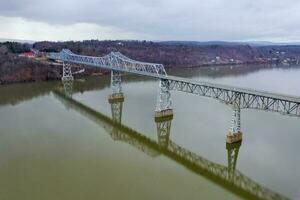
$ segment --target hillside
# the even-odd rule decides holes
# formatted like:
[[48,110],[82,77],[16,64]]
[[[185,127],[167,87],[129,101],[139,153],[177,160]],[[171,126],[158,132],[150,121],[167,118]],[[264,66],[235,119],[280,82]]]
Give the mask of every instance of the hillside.
[[[278,45],[258,46],[239,43],[223,43],[216,42],[212,43],[182,42],[162,42],[140,41],[106,41],[90,40],[88,41],[76,42],[72,41],[64,42],[37,42],[33,44],[26,44],[15,42],[10,42],[0,43],[0,84],[19,82],[27,82],[51,80],[60,79],[62,72],[62,67],[47,61],[43,61],[31,58],[20,57],[19,54],[28,51],[32,48],[46,52],[56,51],[57,52],[64,48],[68,48],[75,53],[94,56],[102,56],[107,54],[112,51],[119,51],[125,55],[133,59],[148,62],[161,63],[168,67],[194,67],[212,65],[223,65],[246,64],[254,63],[261,64],[282,64],[298,63],[300,59],[300,46],[292,45]],[[88,76],[105,72],[94,68],[87,68],[84,74],[78,76]],[[78,65],[75,70],[82,68]]]
[[100,56],[107,54],[112,51],[119,51],[130,58],[143,61],[161,63],[168,67],[193,67],[207,65],[240,64],[257,63],[272,63],[295,62],[296,60],[300,60],[300,46],[287,45],[283,46],[252,46],[247,44],[233,43],[218,43],[212,44],[187,42],[189,43],[177,42],[164,42],[130,41],[105,41],[89,40],[91,41],[75,42],[38,42],[33,45],[33,47],[42,51],[59,51],[64,48],[68,48],[75,53],[87,55]]

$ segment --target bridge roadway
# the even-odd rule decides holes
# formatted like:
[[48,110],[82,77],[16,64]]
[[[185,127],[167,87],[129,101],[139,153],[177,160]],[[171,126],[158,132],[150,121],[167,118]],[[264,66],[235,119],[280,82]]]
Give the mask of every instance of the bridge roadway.
[[[164,84],[167,90],[175,90],[213,98],[227,104],[237,104],[242,109],[250,108],[276,112],[283,114],[299,117],[300,115],[300,97],[284,95],[251,89],[235,87],[219,84],[195,80],[179,77],[167,75],[163,65],[159,64],[142,62],[133,60],[125,56],[118,52],[114,52],[102,57],[96,57],[79,55],[72,53],[69,49],[64,49],[58,53],[50,53],[46,56],[50,59],[61,61],[65,63],[70,63],[86,65],[112,70],[118,77],[120,72],[131,73],[160,79]],[[166,105],[161,106],[160,110],[169,109],[171,104],[164,102]]]
[[106,130],[114,140],[126,142],[152,157],[156,157],[160,154],[167,156],[176,162],[186,167],[197,174],[206,177],[206,178],[233,193],[248,199],[282,200],[287,198],[265,187],[260,185],[237,170],[235,170],[235,165],[233,170],[228,167],[215,163],[182,147],[171,140],[169,140],[167,145],[163,147],[155,141],[145,136],[145,134],[140,133],[120,123],[116,123],[115,121],[103,114],[94,110],[87,106],[75,100],[61,92],[63,90],[55,90],[54,95],[69,109],[70,107],[98,124]]
[[213,83],[200,81],[175,76],[171,76],[169,75],[166,77],[161,79],[166,79],[172,82],[174,81],[177,82],[181,82],[184,84],[190,84],[194,86],[194,87],[198,86],[209,87],[213,89],[218,89],[235,92],[237,93],[241,93],[259,96],[267,98],[280,99],[292,102],[299,103],[300,103],[300,97],[295,96],[291,96],[282,94],[274,93],[269,92],[260,90],[261,91],[248,88],[234,87],[226,85]]
[[277,112],[283,114],[293,116],[300,117],[300,97],[278,94],[265,91],[259,91],[254,89],[234,87],[221,84],[212,83],[195,80],[188,79],[174,76],[167,76],[164,80],[167,80],[169,89],[172,90],[180,91],[213,98],[227,104],[233,104],[238,101],[240,109],[257,109],[267,111]]

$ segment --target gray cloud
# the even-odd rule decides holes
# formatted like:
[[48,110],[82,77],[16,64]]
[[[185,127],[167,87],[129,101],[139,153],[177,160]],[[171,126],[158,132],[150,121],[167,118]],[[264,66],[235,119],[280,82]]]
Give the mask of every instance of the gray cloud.
[[126,32],[132,32],[141,37],[148,35],[153,39],[202,40],[276,40],[281,41],[296,40],[300,40],[300,2],[296,0],[288,0],[284,1],[268,0],[253,1],[249,0],[233,0],[229,1],[221,0],[187,0],[183,1],[173,0],[105,0],[53,0],[49,1],[33,0],[12,0],[1,2],[0,15],[12,17],[22,17],[26,19],[43,22],[55,25],[70,25],[78,23],[90,23],[117,28]]

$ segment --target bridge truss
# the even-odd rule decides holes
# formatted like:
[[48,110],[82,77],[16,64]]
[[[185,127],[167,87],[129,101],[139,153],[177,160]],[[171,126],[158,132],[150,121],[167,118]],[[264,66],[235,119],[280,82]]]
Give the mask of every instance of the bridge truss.
[[63,49],[60,53],[51,53],[47,54],[48,59],[58,60],[69,63],[73,63],[87,65],[113,70],[137,74],[149,76],[160,78],[161,77],[167,77],[167,74],[162,64],[149,63],[145,62],[136,61],[129,58],[119,52],[112,52],[102,57],[97,57],[78,55],[74,53],[67,49]]
[[206,97],[210,97],[218,100],[224,103],[229,104],[234,106],[238,105],[239,109],[257,109],[267,111],[277,112],[286,115],[300,117],[300,98],[291,96],[269,93],[270,92],[259,91],[248,89],[231,87],[223,85],[209,83],[189,80],[185,80],[177,77],[170,76],[164,80],[168,86],[170,90],[180,91]]
[[78,55],[67,49],[63,49],[60,53],[48,53],[48,58],[55,60],[59,60],[64,62],[64,77],[70,75],[71,71],[69,63],[88,65],[112,70],[112,75],[111,86],[113,90],[113,93],[121,93],[121,83],[120,72],[125,72],[154,77],[160,79],[159,92],[157,102],[156,111],[171,110],[171,99],[170,90],[175,90],[213,98],[219,100],[224,103],[233,105],[237,101],[239,101],[239,109],[257,109],[267,111],[271,111],[292,116],[300,117],[300,98],[285,95],[275,94],[263,91],[259,91],[250,89],[240,88],[233,87],[205,82],[195,81],[173,76],[168,76],[162,64],[149,63],[132,60],[119,52],[114,52],[102,57],[97,57]]

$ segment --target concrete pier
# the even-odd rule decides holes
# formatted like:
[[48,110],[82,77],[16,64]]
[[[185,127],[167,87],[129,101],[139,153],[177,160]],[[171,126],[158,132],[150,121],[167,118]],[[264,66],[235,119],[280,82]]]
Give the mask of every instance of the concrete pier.
[[109,95],[108,100],[109,103],[124,102],[124,97],[123,93],[117,93]]
[[226,137],[226,143],[229,143],[230,144],[242,141],[242,132],[233,133],[229,132]]
[[156,111],[155,112],[155,122],[159,122],[163,121],[172,120],[173,118],[173,109],[166,109],[168,110]]

